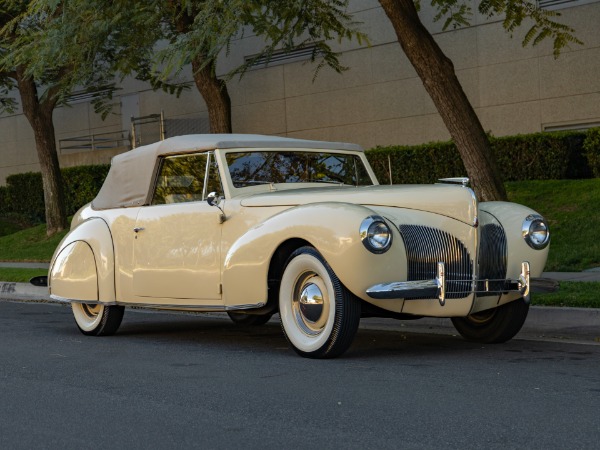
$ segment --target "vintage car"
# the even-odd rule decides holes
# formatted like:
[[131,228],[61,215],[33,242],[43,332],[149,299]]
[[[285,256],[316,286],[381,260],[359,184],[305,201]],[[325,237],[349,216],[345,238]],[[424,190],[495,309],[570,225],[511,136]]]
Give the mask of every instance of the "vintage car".
[[340,356],[352,343],[361,317],[417,318],[424,317],[449,317],[463,338],[488,343],[508,341],[520,330],[528,314],[530,292],[546,263],[550,235],[545,219],[525,206],[504,202],[478,202],[466,179],[446,179],[435,185],[379,185],[362,149],[358,145],[253,135],[225,135],[189,135],[171,138],[115,156],[106,179],[96,198],[73,217],[71,229],[54,253],[49,272],[49,288],[52,298],[71,303],[77,325],[85,335],[111,335],[118,330],[126,306],[193,311],[224,311],[239,325],[261,325],[278,312],[284,334],[294,350],[302,356],[320,358]]

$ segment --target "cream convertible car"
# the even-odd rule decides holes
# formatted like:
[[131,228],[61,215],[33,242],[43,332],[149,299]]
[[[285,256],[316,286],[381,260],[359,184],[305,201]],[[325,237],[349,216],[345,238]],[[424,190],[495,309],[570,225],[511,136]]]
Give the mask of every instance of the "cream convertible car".
[[361,317],[419,318],[424,316],[450,317],[459,333],[468,339],[483,342],[503,342],[515,336],[526,319],[532,281],[541,274],[548,254],[549,234],[545,220],[533,210],[517,204],[501,202],[478,203],[465,179],[448,179],[434,185],[379,186],[361,148],[355,145],[252,135],[190,135],[172,138],[116,156],[98,196],[75,215],[70,232],[55,251],[49,274],[49,287],[52,298],[71,303],[77,325],[85,335],[107,335],[117,332],[126,306],[198,311],[226,311],[234,322],[246,325],[264,324],[277,311],[288,343],[302,356],[318,358],[339,356],[351,345]]

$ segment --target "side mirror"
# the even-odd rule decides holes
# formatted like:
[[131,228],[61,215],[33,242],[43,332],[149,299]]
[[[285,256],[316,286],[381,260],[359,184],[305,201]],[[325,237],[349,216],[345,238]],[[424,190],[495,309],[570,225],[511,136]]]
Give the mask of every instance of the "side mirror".
[[221,198],[216,192],[212,192],[208,194],[207,199],[206,199],[208,204],[211,206],[218,206],[221,200]]
[[215,192],[210,192],[212,193],[209,193],[206,200],[207,200],[208,205],[216,207],[221,211],[221,213],[219,217],[220,219],[220,223],[224,223],[227,218],[223,210],[219,205],[221,201],[221,197]]

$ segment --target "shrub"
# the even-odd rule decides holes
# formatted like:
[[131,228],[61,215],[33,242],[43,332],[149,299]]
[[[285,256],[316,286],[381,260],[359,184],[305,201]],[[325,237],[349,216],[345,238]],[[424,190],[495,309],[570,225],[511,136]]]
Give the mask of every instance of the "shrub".
[[8,194],[9,212],[25,217],[30,221],[34,223],[42,223],[45,219],[45,209],[44,198],[41,174],[32,172],[9,175],[6,180],[6,186]]
[[551,179],[570,179],[591,178],[591,172],[583,156],[582,145],[586,135],[581,132],[554,132],[552,133],[540,133],[497,138],[491,140],[493,150],[504,181],[517,181]]
[[[41,174],[30,172],[7,176],[6,186],[0,188],[0,203],[6,206],[0,206],[0,212],[4,214],[11,213],[21,216],[34,223],[41,223],[45,221],[45,214],[44,197]],[[102,185],[110,165],[93,165],[61,169],[63,181],[67,215],[72,215],[83,205],[93,200]]]
[[583,144],[583,148],[585,152],[587,158],[588,164],[594,176],[595,177],[600,178],[600,128],[593,128],[588,131],[587,136]]
[[109,169],[110,165],[92,165],[88,166],[82,166],[62,169],[62,173],[65,191],[65,198],[67,214],[72,215],[82,206],[92,201],[95,197],[100,189]]
[[366,152],[367,157],[380,183],[385,184],[390,184],[390,169],[393,184],[409,184],[431,183],[440,178],[461,176],[466,173],[458,152],[454,144],[450,142],[440,142],[414,146],[401,146],[377,147]]
[[[600,145],[596,144],[595,151],[584,153],[583,144],[587,134],[583,132],[554,132],[496,138],[491,137],[490,142],[504,181],[519,181],[541,179],[572,179],[589,178],[593,176],[592,160],[600,164]],[[466,176],[466,171],[455,146],[452,142],[438,142],[415,146],[400,146],[378,147],[365,152],[381,184],[390,183],[390,169],[393,184],[414,183],[431,183],[440,178],[449,177]],[[598,137],[592,142],[600,142]]]

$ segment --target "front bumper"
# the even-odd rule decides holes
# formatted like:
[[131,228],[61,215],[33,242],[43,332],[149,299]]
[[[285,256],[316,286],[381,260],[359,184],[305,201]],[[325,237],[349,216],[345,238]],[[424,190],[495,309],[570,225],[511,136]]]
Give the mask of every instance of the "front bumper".
[[[444,262],[437,262],[437,275],[435,279],[427,280],[394,282],[374,285],[366,290],[366,294],[373,299],[385,300],[437,298],[441,306],[445,305],[447,295],[455,293],[446,290],[448,283],[454,281],[466,281],[464,280],[447,280]],[[488,295],[512,293],[519,293],[528,304],[530,300],[530,292],[552,292],[558,290],[558,282],[543,278],[530,278],[530,262],[524,261],[521,265],[521,272],[517,280],[507,279],[503,280],[489,279],[472,280],[470,293],[481,295]]]

